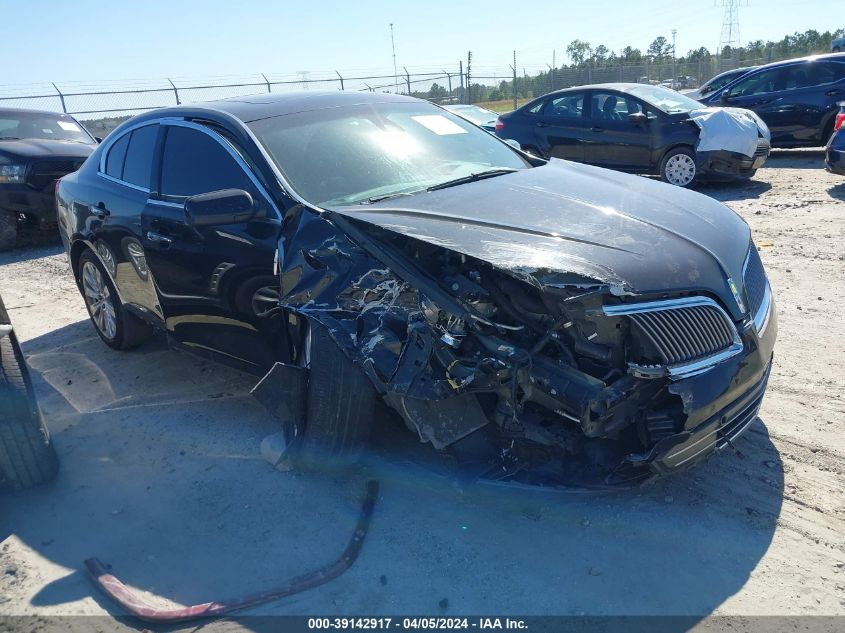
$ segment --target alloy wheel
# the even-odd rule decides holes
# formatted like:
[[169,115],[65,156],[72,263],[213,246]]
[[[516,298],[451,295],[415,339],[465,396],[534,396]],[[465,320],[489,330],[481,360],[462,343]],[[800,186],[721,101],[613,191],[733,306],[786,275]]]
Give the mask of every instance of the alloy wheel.
[[88,307],[92,320],[100,333],[108,339],[114,339],[117,333],[117,322],[115,306],[108,286],[100,270],[91,261],[85,261],[82,270],[82,282],[84,297]]

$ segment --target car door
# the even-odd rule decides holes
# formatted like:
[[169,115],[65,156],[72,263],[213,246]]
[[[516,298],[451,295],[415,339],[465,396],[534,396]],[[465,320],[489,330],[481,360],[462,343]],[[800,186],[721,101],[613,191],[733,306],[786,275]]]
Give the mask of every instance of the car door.
[[141,242],[140,217],[150,195],[152,167],[160,126],[155,122],[146,122],[130,128],[107,140],[97,170],[97,176],[85,193],[87,199],[73,204],[88,204],[87,214],[92,237],[92,245],[117,286],[122,302],[133,310],[140,310],[141,315],[162,317],[159,302],[149,276]]
[[[587,120],[590,126],[584,140],[584,162],[606,167],[636,171],[649,169],[653,143],[653,135],[645,104],[629,95],[611,90],[598,90],[588,93]],[[630,114],[645,114],[647,119],[635,122],[629,119]],[[654,119],[653,112],[650,119]]]
[[[141,215],[142,241],[147,264],[154,280],[167,328],[178,341],[198,351],[210,352],[259,370],[267,369],[277,358],[265,327],[268,312],[275,307],[271,297],[277,296],[278,282],[273,270],[281,217],[266,190],[236,147],[221,134],[204,125],[183,121],[164,122],[159,155],[154,174],[154,190]],[[254,200],[255,215],[249,220],[227,224],[188,223],[184,203],[189,197],[225,189],[246,190]]]
[[536,120],[537,135],[547,156],[578,161],[584,161],[584,140],[588,130],[589,124],[586,119],[584,110],[586,95],[586,91],[576,91],[563,93],[553,96],[546,101]]

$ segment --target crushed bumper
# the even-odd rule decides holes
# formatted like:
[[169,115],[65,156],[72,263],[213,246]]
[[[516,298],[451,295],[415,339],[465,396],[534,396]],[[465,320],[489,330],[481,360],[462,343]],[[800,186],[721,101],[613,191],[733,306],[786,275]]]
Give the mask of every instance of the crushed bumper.
[[770,144],[761,139],[756,151],[752,157],[739,153],[727,151],[707,151],[698,153],[698,169],[702,177],[712,179],[740,179],[752,177],[756,171],[764,165],[769,155]]
[[682,470],[731,445],[756,419],[764,396],[772,366],[773,350],[777,334],[776,308],[773,301],[761,335],[751,320],[742,332],[744,352],[704,374],[675,383],[673,390],[686,403],[687,427],[681,432],[661,440],[645,453],[628,456],[623,470],[648,468],[652,474],[662,474]]

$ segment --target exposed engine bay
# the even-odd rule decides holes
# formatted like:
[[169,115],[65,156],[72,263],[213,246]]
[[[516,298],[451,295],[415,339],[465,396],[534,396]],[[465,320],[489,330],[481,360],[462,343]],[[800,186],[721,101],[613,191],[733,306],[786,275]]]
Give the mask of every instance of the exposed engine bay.
[[[685,417],[681,398],[669,390],[672,381],[664,376],[647,379],[633,375],[628,365],[660,363],[659,353],[626,316],[608,316],[601,310],[605,304],[620,303],[619,289],[573,273],[568,284],[538,286],[484,262],[428,242],[371,227],[356,236],[368,243],[380,259],[392,265],[341,272],[330,268],[362,263],[370,257],[337,257],[355,246],[323,243],[282,273],[282,303],[303,302],[294,311],[327,326],[340,345],[361,365],[387,403],[400,414],[407,426],[435,448],[449,450],[477,470],[475,475],[534,483],[545,481],[600,484],[642,479],[649,471],[629,467],[624,456],[643,453],[661,440],[683,429]],[[325,304],[313,292],[323,290],[338,301],[336,307]],[[335,294],[336,274],[353,283]],[[327,221],[304,212],[300,220],[317,225]],[[355,235],[361,229],[344,221],[344,231]]]

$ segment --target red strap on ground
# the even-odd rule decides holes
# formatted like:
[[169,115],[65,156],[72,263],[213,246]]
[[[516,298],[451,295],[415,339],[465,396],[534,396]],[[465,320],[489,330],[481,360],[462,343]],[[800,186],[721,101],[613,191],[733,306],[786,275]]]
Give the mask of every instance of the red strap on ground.
[[346,571],[356,560],[360,552],[364,539],[368,531],[379,489],[378,481],[371,480],[367,482],[366,494],[355,530],[346,548],[340,558],[332,564],[297,577],[277,588],[236,599],[209,602],[192,606],[169,609],[152,606],[136,595],[117,578],[108,571],[107,566],[96,558],[86,560],[85,565],[100,589],[129,613],[143,620],[153,622],[179,622],[198,618],[215,617],[234,611],[299,593],[318,586],[336,578]]

